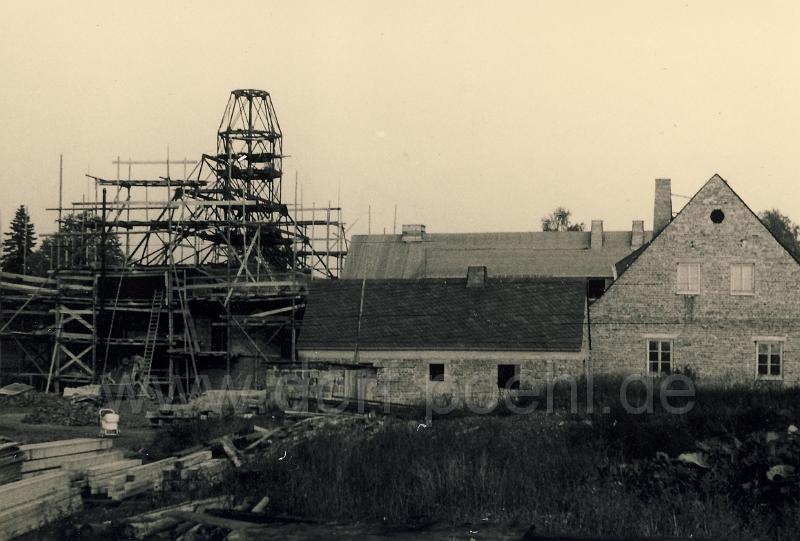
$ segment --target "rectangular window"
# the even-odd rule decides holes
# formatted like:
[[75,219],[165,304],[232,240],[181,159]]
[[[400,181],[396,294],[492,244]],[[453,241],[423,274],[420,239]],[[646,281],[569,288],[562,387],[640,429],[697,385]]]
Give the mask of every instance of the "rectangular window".
[[226,351],[228,347],[228,330],[226,324],[212,324],[211,329],[211,350],[217,352],[222,351]]
[[750,295],[754,294],[754,264],[750,263],[744,264],[731,264],[731,295]]
[[671,370],[673,345],[672,340],[647,340],[648,348],[647,371],[649,375],[655,375],[670,374]]
[[519,389],[519,365],[509,364],[500,364],[497,368],[497,384],[498,388],[509,389]]
[[756,341],[756,347],[757,369],[756,374],[758,379],[778,379],[782,377],[782,342],[774,342]]
[[444,364],[433,363],[429,365],[429,381],[444,381],[445,368]]
[[684,294],[700,294],[700,263],[678,263],[677,272],[677,293]]

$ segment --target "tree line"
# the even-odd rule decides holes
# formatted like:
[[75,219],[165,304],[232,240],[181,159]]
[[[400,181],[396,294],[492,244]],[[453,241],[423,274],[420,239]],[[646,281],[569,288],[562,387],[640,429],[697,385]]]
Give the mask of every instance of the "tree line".
[[[62,219],[60,231],[48,236],[37,246],[37,235],[26,206],[20,205],[4,234],[0,259],[0,269],[5,272],[38,276],[46,276],[49,271],[57,269],[100,268],[103,263],[109,267],[120,265],[125,261],[118,237],[113,233],[103,234],[99,217],[87,211],[68,215]],[[103,261],[101,261],[101,252],[105,252]]]

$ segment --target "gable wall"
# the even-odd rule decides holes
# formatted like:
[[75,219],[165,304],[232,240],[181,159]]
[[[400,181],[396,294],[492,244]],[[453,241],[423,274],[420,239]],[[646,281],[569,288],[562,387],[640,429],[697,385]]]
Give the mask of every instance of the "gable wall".
[[[800,384],[800,267],[720,178],[714,176],[630,267],[591,308],[592,368],[595,373],[641,374],[646,372],[646,334],[674,335],[673,367],[691,366],[703,381],[728,382],[752,382],[755,378],[755,335],[784,336],[784,383]],[[755,296],[733,296],[730,292],[730,264],[755,262]],[[699,296],[676,295],[677,263],[701,262],[701,290]],[[712,209],[723,209],[725,220],[715,225],[709,218]]]

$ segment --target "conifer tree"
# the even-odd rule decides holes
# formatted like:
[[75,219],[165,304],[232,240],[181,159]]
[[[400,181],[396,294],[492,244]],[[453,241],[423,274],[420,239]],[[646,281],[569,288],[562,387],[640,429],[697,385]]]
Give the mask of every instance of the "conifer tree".
[[3,244],[3,253],[0,259],[0,268],[6,272],[21,274],[29,274],[33,263],[33,249],[36,243],[36,235],[25,205],[21,205],[17,210],[8,230],[4,233],[5,237]]

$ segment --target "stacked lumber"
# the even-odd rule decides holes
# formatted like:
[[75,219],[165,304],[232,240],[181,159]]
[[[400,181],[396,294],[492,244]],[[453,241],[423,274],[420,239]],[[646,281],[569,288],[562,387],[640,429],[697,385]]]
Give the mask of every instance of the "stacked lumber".
[[104,493],[113,500],[123,500],[136,495],[151,491],[161,491],[163,487],[163,472],[173,468],[176,460],[175,456],[155,462],[128,467],[107,478],[100,489],[99,494]]
[[127,476],[128,469],[141,465],[142,461],[139,459],[122,459],[89,467],[86,471],[86,484],[89,489],[90,495],[107,494],[108,487],[112,480],[123,475]]
[[20,480],[22,475],[21,465],[24,459],[23,453],[19,450],[19,443],[0,438],[0,484],[8,483]]
[[49,523],[70,515],[82,509],[82,501],[79,489],[71,484],[68,472],[55,471],[0,486],[0,541],[4,541],[41,527]]
[[24,459],[21,468],[23,478],[34,476],[53,470],[60,469],[69,470],[77,473],[72,477],[81,477],[80,472],[91,466],[109,461],[118,460],[121,456],[121,452],[111,450],[112,441],[104,439],[84,438],[61,440],[41,443],[20,445],[20,450]]
[[205,486],[217,484],[223,480],[225,473],[230,467],[230,463],[228,459],[224,458],[213,458],[182,470],[178,473],[180,486],[184,488],[191,488],[199,486]]

